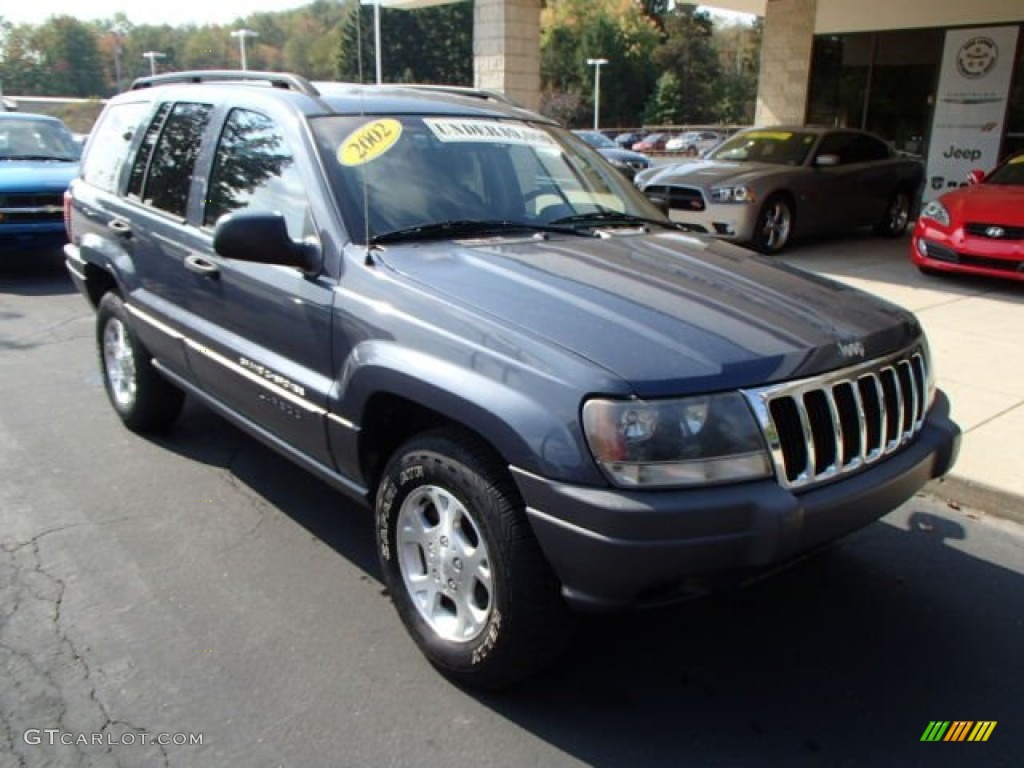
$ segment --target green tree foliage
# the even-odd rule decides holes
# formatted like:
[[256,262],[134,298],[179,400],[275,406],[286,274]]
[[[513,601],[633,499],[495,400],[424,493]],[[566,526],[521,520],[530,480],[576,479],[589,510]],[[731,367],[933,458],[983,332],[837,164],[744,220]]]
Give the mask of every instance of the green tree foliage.
[[[715,27],[709,14],[689,4],[670,4],[668,0],[547,0],[541,15],[541,111],[570,126],[589,126],[593,117],[594,71],[587,58],[608,59],[601,69],[601,125],[628,128],[647,123],[750,122],[754,113],[761,24]],[[8,95],[108,96],[150,72],[146,51],[164,54],[157,62],[158,73],[184,69],[234,69],[240,65],[239,44],[230,31],[244,27],[259,33],[245,42],[249,67],[295,72],[311,79],[375,80],[373,8],[353,0],[313,0],[308,5],[279,13],[254,13],[229,25],[134,25],[123,12],[99,22],[84,23],[70,17],[55,17],[38,26],[11,24],[0,17],[0,83]],[[382,8],[383,75],[386,82],[427,82],[469,85],[473,82],[473,2],[467,1],[409,12]]]
[[[549,0],[547,8],[542,14],[541,53],[542,105],[557,105],[562,108],[576,98],[580,105],[569,124],[582,124],[586,115],[593,115],[594,67],[587,64],[587,58],[605,58],[609,63],[601,68],[601,125],[626,126],[635,124],[656,81],[652,55],[659,42],[659,30],[632,0]],[[550,110],[546,113],[559,120],[565,117]]]
[[659,71],[673,74],[679,80],[681,101],[678,122],[696,124],[713,122],[717,119],[714,96],[715,86],[722,73],[717,53],[712,43],[713,24],[710,15],[691,4],[677,4],[665,20],[666,39],[653,55]]
[[[410,82],[468,85],[473,84],[473,5],[470,1],[409,11],[381,8],[381,42],[382,80],[387,83]],[[342,30],[337,73],[342,80],[373,83],[376,76],[373,6],[360,6],[352,1],[348,6],[348,16]]]
[[665,73],[658,79],[654,94],[647,104],[644,115],[644,123],[652,125],[673,125],[685,122],[683,115],[684,102],[681,84],[677,76],[671,71]]
[[68,95],[78,97],[99,96],[105,92],[106,84],[96,38],[90,27],[70,16],[55,16],[34,30],[29,40],[32,51],[31,56],[45,76],[37,88],[39,95]]

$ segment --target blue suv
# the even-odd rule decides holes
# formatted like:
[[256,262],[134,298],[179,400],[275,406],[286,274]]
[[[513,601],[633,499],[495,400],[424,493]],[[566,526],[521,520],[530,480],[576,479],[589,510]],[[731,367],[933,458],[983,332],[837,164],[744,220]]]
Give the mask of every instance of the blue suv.
[[130,430],[166,430],[188,394],[370,509],[383,578],[403,623],[431,663],[461,684],[497,689],[541,670],[564,646],[572,609],[607,610],[685,597],[718,582],[760,574],[878,519],[952,466],[960,440],[946,398],[936,386],[924,331],[911,313],[845,286],[812,276],[673,224],[585,141],[546,119],[487,93],[457,89],[317,83],[279,73],[188,72],[143,79],[106,106],[72,186],[67,266],[80,291],[96,309],[99,359],[110,404]]

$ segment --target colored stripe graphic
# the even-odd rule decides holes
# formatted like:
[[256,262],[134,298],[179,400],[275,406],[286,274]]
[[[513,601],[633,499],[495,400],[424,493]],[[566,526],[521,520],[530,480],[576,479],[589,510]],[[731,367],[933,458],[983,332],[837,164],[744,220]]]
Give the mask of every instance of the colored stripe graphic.
[[930,721],[921,737],[920,742],[935,742],[940,741],[955,742],[972,741],[979,742],[988,740],[997,725],[997,721]]
[[954,721],[944,740],[945,741],[962,741],[966,736],[969,728],[973,725],[973,721]]
[[997,721],[979,721],[968,738],[969,741],[987,741],[989,738],[997,723]]

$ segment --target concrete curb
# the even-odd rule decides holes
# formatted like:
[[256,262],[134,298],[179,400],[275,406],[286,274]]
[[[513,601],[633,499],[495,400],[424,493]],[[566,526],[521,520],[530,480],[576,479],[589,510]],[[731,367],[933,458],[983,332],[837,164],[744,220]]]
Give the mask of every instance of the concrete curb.
[[1024,497],[980,483],[952,475],[931,481],[926,485],[923,491],[947,502],[976,509],[988,515],[1005,519],[1024,525]]

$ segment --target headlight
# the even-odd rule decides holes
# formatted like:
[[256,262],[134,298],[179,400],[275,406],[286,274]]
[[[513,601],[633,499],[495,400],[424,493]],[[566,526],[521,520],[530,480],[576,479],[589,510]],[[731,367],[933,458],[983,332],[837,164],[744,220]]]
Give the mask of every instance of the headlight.
[[613,483],[620,486],[649,488],[686,486],[740,481],[772,476],[771,461],[752,413],[740,393],[725,394],[664,401],[623,401],[596,399],[587,401],[583,408],[583,428],[592,453],[604,472]]
[[948,211],[942,203],[937,200],[934,200],[927,203],[922,209],[920,214],[921,218],[930,218],[945,227],[950,227],[950,219]]
[[755,196],[752,190],[745,186],[741,185],[733,186],[715,187],[711,189],[711,197],[714,203],[751,203],[755,201]]

